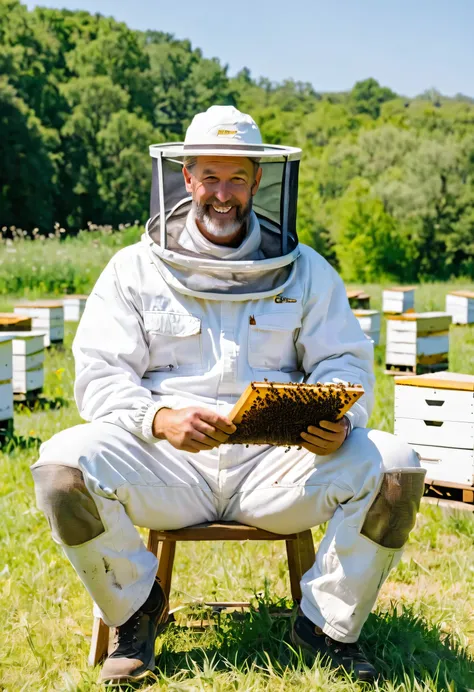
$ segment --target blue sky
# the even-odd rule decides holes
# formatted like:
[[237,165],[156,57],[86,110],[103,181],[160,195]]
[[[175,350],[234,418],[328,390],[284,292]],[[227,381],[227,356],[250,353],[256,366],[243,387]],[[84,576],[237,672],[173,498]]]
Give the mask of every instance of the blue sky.
[[192,41],[193,46],[201,48],[205,57],[218,57],[220,62],[229,66],[229,74],[233,75],[244,66],[249,67],[253,77],[263,76],[275,81],[291,78],[312,83],[317,91],[336,91],[350,89],[356,81],[370,77],[404,95],[413,96],[433,86],[445,94],[452,95],[458,92],[474,96],[474,0],[284,0],[174,0],[61,0],[46,0],[40,3],[26,1],[29,9],[37,4],[86,10],[112,16],[133,28],[161,30]]

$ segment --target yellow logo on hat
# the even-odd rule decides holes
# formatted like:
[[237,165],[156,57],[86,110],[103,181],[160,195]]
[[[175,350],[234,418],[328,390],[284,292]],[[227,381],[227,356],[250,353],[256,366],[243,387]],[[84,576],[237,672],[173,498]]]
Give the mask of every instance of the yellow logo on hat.
[[238,134],[236,133],[239,131],[235,130],[219,129],[217,133],[217,136],[225,136]]

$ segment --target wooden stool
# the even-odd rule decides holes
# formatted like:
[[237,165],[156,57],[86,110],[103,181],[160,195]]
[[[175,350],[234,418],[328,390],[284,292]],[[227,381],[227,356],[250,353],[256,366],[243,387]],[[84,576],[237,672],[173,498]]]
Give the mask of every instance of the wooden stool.
[[[303,574],[314,564],[315,552],[311,530],[293,534],[277,534],[253,527],[232,522],[203,524],[172,531],[164,531],[150,530],[148,540],[148,549],[157,556],[159,563],[157,575],[161,581],[161,585],[168,598],[170,593],[172,572],[177,541],[266,540],[285,540],[287,553],[291,592],[294,601],[298,603],[301,599],[300,581]],[[94,622],[89,659],[89,664],[94,667],[107,655],[109,636],[109,628],[101,618],[95,618]],[[229,602],[228,607],[235,605]]]

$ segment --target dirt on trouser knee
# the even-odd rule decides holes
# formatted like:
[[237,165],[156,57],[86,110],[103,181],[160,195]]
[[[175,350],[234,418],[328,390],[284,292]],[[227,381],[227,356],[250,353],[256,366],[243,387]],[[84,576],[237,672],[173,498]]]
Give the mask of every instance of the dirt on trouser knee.
[[66,466],[54,465],[45,465],[31,470],[35,484],[37,505],[39,509],[43,511],[49,522],[54,540],[65,545],[74,546],[82,544],[98,536],[105,530],[95,503],[84,482],[83,476],[80,470]]
[[362,528],[361,533],[383,547],[398,549],[404,545],[408,538],[409,533],[415,524],[416,516],[424,489],[424,477],[421,473],[398,472],[385,472],[380,489],[368,511]]

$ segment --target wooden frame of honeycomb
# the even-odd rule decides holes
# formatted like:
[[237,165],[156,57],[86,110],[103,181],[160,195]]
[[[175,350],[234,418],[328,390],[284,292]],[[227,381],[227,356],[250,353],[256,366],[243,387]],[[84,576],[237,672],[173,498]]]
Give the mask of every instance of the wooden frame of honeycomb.
[[253,382],[248,386],[230,412],[229,417],[238,428],[228,439],[229,444],[266,444],[286,446],[303,444],[300,432],[306,431],[309,425],[317,425],[321,420],[338,421],[364,393],[362,385],[338,384],[273,383],[275,382]]

